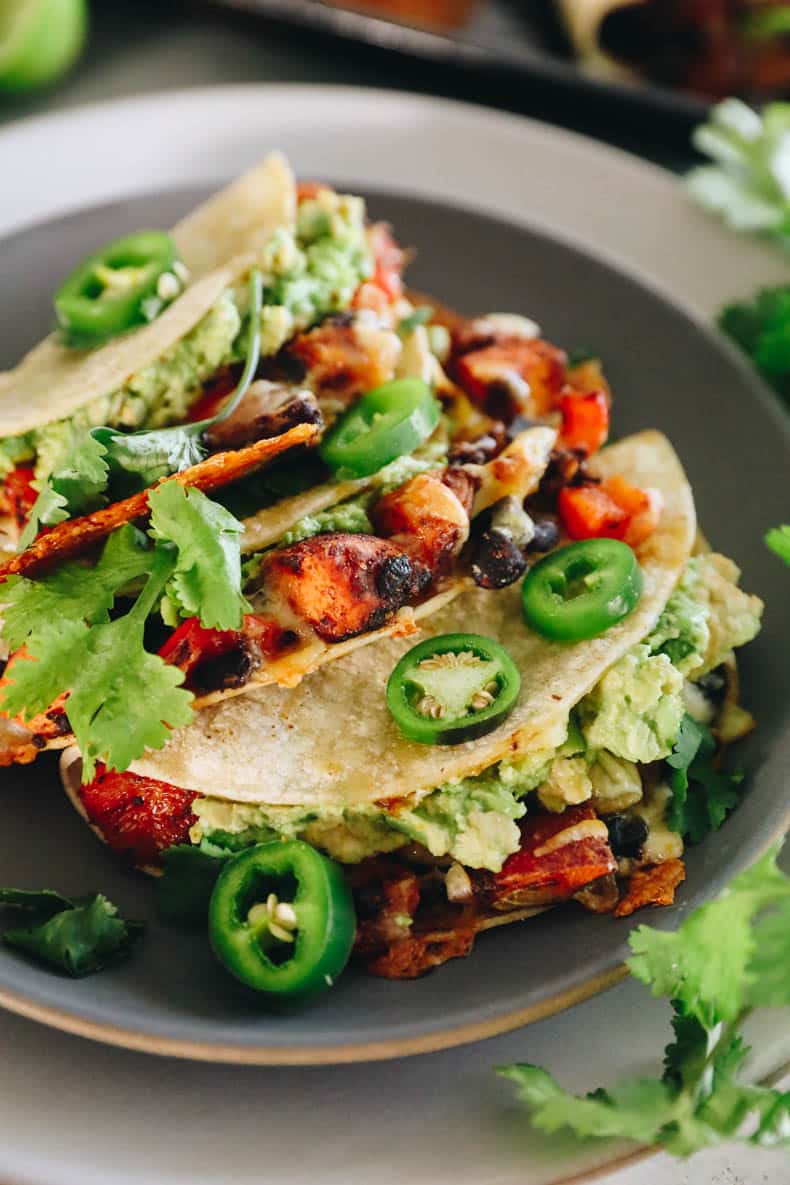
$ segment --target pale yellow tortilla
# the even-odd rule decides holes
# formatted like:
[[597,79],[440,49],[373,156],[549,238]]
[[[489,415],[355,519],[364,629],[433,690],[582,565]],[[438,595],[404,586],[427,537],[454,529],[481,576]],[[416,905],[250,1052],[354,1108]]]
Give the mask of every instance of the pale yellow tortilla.
[[604,22],[608,16],[621,10],[641,4],[645,0],[558,0],[558,6],[572,44],[581,63],[588,72],[604,78],[629,80],[634,78],[634,71],[615,58],[602,44],[601,36]]
[[295,215],[295,183],[287,162],[276,153],[205,203],[173,229],[182,258],[193,275],[187,290],[150,324],[92,351],[71,351],[60,344],[56,335],[51,335],[26,355],[14,370],[0,375],[0,437],[14,436],[68,416],[87,403],[121,389],[134,374],[157,361],[199,322],[226,289],[249,269],[253,255],[276,228],[293,226]]
[[637,551],[645,580],[641,603],[629,617],[597,639],[572,645],[548,642],[525,627],[521,614],[519,585],[497,592],[471,589],[429,619],[424,635],[461,631],[478,632],[501,641],[516,661],[522,674],[522,693],[515,711],[497,730],[480,739],[453,747],[426,747],[405,740],[393,722],[385,705],[385,685],[396,662],[414,643],[414,637],[384,639],[330,663],[294,690],[271,686],[203,710],[195,724],[177,733],[163,751],[148,754],[131,767],[136,772],[219,798],[272,805],[363,804],[404,796],[418,799],[446,781],[476,774],[505,756],[542,748],[578,701],[595,685],[607,669],[653,628],[692,550],[697,528],[692,494],[679,461],[667,439],[650,430],[612,445],[596,458],[595,467],[602,476],[618,473],[636,485],[660,489],[665,503],[658,529]]

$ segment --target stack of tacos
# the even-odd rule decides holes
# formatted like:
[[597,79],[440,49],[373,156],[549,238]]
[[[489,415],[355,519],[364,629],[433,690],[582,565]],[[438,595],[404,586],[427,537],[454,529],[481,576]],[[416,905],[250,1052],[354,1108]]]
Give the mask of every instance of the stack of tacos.
[[[698,535],[692,491],[669,441],[653,430],[607,445],[611,395],[597,359],[571,360],[521,314],[466,317],[410,299],[400,279],[405,257],[385,226],[367,224],[362,201],[320,185],[296,186],[284,160],[274,156],[195,212],[171,232],[177,254],[150,320],[103,344],[74,343],[67,324],[0,380],[7,536],[0,600],[9,655],[2,685],[1,761],[26,762],[49,748],[64,749],[61,770],[70,799],[99,837],[127,861],[173,880],[197,867],[215,946],[236,975],[255,986],[226,942],[228,926],[242,929],[271,982],[318,942],[302,859],[312,850],[324,878],[326,935],[343,925],[346,938],[315,962],[327,987],[353,947],[373,973],[408,979],[471,949],[476,933],[573,898],[593,912],[626,914],[644,904],[670,903],[683,876],[683,839],[720,824],[735,796],[717,765],[722,748],[753,725],[739,704],[733,650],[758,632],[761,603],[739,590],[736,566],[707,549]],[[85,479],[85,438],[91,460],[106,470],[104,483]],[[188,447],[160,431],[197,423]],[[102,301],[101,273],[87,295]]]

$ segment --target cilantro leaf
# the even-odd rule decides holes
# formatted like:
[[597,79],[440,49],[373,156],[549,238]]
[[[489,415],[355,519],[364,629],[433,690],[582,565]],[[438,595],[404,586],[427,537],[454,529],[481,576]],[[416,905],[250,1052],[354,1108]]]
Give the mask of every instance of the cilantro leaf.
[[785,239],[790,229],[790,200],[784,166],[790,129],[790,104],[776,102],[767,104],[760,115],[738,99],[729,98],[713,107],[708,122],[695,129],[693,145],[715,163],[693,169],[687,180],[689,190],[693,197],[709,210],[720,215],[731,228],[737,231],[766,233]]
[[674,1118],[674,1102],[671,1088],[660,1080],[639,1079],[623,1083],[613,1091],[597,1091],[584,1096],[577,1096],[565,1091],[544,1069],[528,1064],[498,1067],[497,1074],[516,1083],[518,1096],[533,1108],[531,1118],[535,1127],[549,1134],[567,1126],[579,1136],[620,1137],[652,1143],[658,1139],[662,1129]]
[[435,311],[433,307],[428,305],[423,305],[416,308],[408,315],[401,320],[398,326],[398,333],[403,336],[412,332],[420,326],[426,325],[431,319]]
[[197,489],[186,490],[175,482],[161,484],[149,497],[151,534],[155,539],[174,543],[178,552],[176,567],[167,585],[167,595],[184,617],[198,616],[205,628],[239,629],[246,606],[241,590],[240,542],[243,526],[231,513]]
[[43,525],[53,525],[94,506],[107,486],[108,465],[104,458],[106,451],[103,445],[88,434],[71,427],[51,460],[51,471],[47,477],[34,481],[33,485],[39,492],[19,541],[18,550],[23,551],[32,544]]
[[70,515],[78,514],[93,508],[107,487],[108,477],[108,466],[105,447],[89,433],[82,433],[74,438],[68,451],[55,467],[50,477],[51,484],[56,492],[66,498]]
[[628,961],[629,970],[634,977],[649,985],[654,996],[672,999],[686,1016],[695,1017],[707,1028],[736,1018],[744,1002],[744,988],[749,979],[747,970],[754,948],[750,924],[757,905],[750,895],[738,894],[709,903],[695,911],[676,932],[664,932],[642,925],[628,936],[633,955]]
[[0,588],[0,600],[4,618],[1,635],[13,651],[22,646],[30,633],[46,622],[83,621],[92,624],[107,621],[112,607],[120,591],[150,571],[154,554],[144,535],[128,523],[110,535],[95,566],[87,567],[78,563],[68,563],[37,580],[12,576]]
[[749,1006],[780,1007],[790,1004],[790,976],[787,971],[790,964],[790,899],[783,906],[772,911],[759,920],[755,928],[755,948],[750,964],[751,983],[748,994]]
[[772,551],[790,567],[790,525],[784,524],[778,527],[770,529],[765,536],[765,544]]
[[[790,879],[777,867],[778,844],[730,884],[717,899],[695,911],[673,935],[642,926],[631,937],[630,972],[651,987],[654,994],[672,999],[674,1040],[666,1049],[662,1079],[629,1081],[610,1089],[600,1089],[580,1098],[565,1092],[546,1071],[526,1064],[500,1068],[499,1072],[516,1083],[520,1097],[532,1107],[532,1123],[548,1133],[567,1126],[581,1136],[620,1136],[660,1145],[677,1156],[687,1156],[704,1147],[732,1138],[764,1147],[790,1146],[790,1094],[738,1082],[748,1051],[738,1028],[753,1007],[790,1004]],[[693,762],[694,740],[690,727],[677,747],[677,769]]]
[[69,518],[67,499],[55,490],[48,479],[43,484],[30,511],[26,525],[19,539],[17,550],[21,552],[25,550],[34,542],[40,530],[42,525],[54,525]]
[[161,547],[155,551],[147,584],[131,611],[122,617],[87,628],[83,621],[45,621],[27,640],[25,654],[18,656],[9,669],[9,680],[1,690],[3,711],[28,719],[47,708],[61,693],[69,692],[67,707],[69,722],[83,756],[83,777],[87,782],[94,777],[96,760],[102,759],[112,769],[125,769],[148,748],[162,748],[173,729],[187,724],[192,720],[191,694],[182,688],[183,672],[143,648],[144,623],[176,566],[172,552]]
[[174,427],[128,433],[122,433],[106,426],[94,428],[91,435],[105,450],[115,490],[121,495],[131,494],[155,484],[160,478],[185,470],[203,459],[207,451],[203,438],[207,428],[228,418],[244,397],[254,377],[260,357],[261,315],[263,300],[263,283],[260,271],[252,269],[249,279],[248,335],[244,370],[234,391],[216,415],[210,418]]
[[[117,908],[101,893],[85,899],[72,901],[50,891],[31,893],[13,890],[1,890],[0,905],[30,909],[34,898],[38,898],[47,911],[34,918],[28,926],[6,930],[2,937],[6,943],[74,977],[81,977],[98,971],[112,962],[127,955],[144,927],[139,923],[126,921],[118,915]],[[58,907],[54,913],[51,907],[57,898]]]
[[93,428],[91,436],[106,450],[114,491],[119,497],[127,496],[149,487],[162,478],[182,471],[203,460],[208,450],[202,442],[200,432],[195,432],[190,425],[147,432],[123,433],[107,427]]
[[709,832],[718,828],[738,801],[737,787],[742,779],[741,773],[727,773],[716,769],[711,762],[717,747],[711,732],[685,714],[673,751],[667,759],[667,764],[673,769],[669,779],[673,797],[667,812],[667,825],[693,842],[698,842]]
[[175,845],[165,850],[162,856],[163,874],[157,881],[155,893],[157,908],[160,917],[169,922],[186,925],[205,925],[210,898],[218,877],[231,853],[204,840],[199,846],[188,845]]

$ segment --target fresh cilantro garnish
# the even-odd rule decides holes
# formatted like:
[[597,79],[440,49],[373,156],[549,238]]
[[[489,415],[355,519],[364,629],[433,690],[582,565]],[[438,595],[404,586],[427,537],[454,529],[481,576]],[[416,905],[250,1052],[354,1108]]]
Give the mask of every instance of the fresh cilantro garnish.
[[426,325],[431,319],[435,311],[432,306],[424,305],[416,308],[408,315],[401,320],[398,326],[398,334],[405,335],[410,333],[420,326]]
[[726,306],[719,315],[718,322],[720,327],[747,355],[757,369],[784,401],[790,403],[790,286],[759,290],[752,300]]
[[47,478],[43,483],[36,499],[29,513],[27,522],[18,542],[18,551],[23,551],[32,544],[43,525],[51,526],[68,519],[67,499],[56,491]]
[[688,187],[693,197],[708,209],[720,215],[731,228],[738,231],[769,233],[785,241],[790,233],[790,174],[787,163],[790,146],[790,103],[768,103],[759,114],[738,99],[729,98],[713,107],[708,122],[697,128],[693,136],[694,146],[715,163],[694,168],[688,178]]
[[26,925],[6,930],[2,937],[6,943],[49,965],[74,977],[81,977],[100,970],[108,964],[126,956],[143,929],[142,923],[123,920],[110,900],[100,894],[72,900],[52,890],[32,891],[0,888],[0,910],[17,910],[26,914]]
[[198,616],[205,628],[239,629],[246,606],[241,590],[240,540],[244,527],[231,513],[197,489],[185,489],[175,482],[166,482],[149,495],[150,533],[156,539],[174,543],[178,552],[176,567],[167,584],[165,614],[173,626],[180,617]]
[[68,563],[37,580],[11,576],[0,589],[3,621],[1,635],[12,651],[22,646],[29,635],[43,623],[63,621],[83,621],[91,625],[109,621],[109,612],[120,592],[150,571],[154,554],[144,535],[129,523],[110,534],[96,566],[88,567],[78,563]]
[[96,761],[101,759],[112,769],[124,770],[148,748],[163,748],[172,730],[192,722],[191,694],[180,686],[184,678],[182,671],[145,650],[143,643],[145,621],[177,567],[176,549],[159,545],[152,556],[149,578],[132,609],[124,616],[88,627],[83,619],[45,620],[29,635],[24,650],[12,663],[2,693],[2,708],[8,715],[29,718],[46,710],[63,692],[68,692],[67,715],[83,757],[83,779],[93,779]]
[[205,925],[210,897],[218,877],[231,852],[204,839],[199,846],[185,845],[173,845],[162,854],[163,875],[157,880],[156,889],[157,910],[161,918],[169,922],[185,925]]
[[[112,533],[94,567],[71,562],[37,580],[13,576],[0,586],[0,602],[4,619],[1,635],[16,654],[0,693],[3,712],[28,720],[47,709],[60,695],[68,694],[66,709],[70,726],[83,754],[83,778],[92,779],[98,759],[114,769],[125,769],[148,748],[162,748],[173,730],[192,721],[192,694],[181,687],[184,673],[144,648],[145,619],[158,607],[169,606],[170,616],[197,616],[206,628],[233,629],[241,625],[246,603],[241,593],[240,522],[200,491],[168,481],[150,494],[150,532],[155,545],[129,523]],[[126,615],[109,619],[121,596],[137,597]]]
[[47,478],[34,481],[33,485],[39,492],[19,541],[18,550],[23,551],[33,543],[42,525],[54,525],[74,515],[95,507],[107,484],[108,465],[105,459],[106,450],[103,445],[88,434],[77,434],[73,429],[54,461],[52,472]]
[[18,550],[23,551],[32,544],[43,525],[50,526],[95,508],[103,499],[110,485],[111,497],[123,497],[153,485],[162,478],[187,469],[203,459],[207,451],[204,439],[207,429],[229,417],[245,395],[254,377],[260,356],[260,318],[263,295],[261,273],[253,269],[249,283],[249,331],[244,371],[234,392],[215,417],[175,427],[127,433],[102,425],[79,435],[73,430],[56,459],[48,477],[33,484],[39,492],[19,541]]
[[716,743],[710,731],[685,714],[673,751],[666,763],[673,769],[669,779],[673,797],[667,812],[668,827],[694,842],[699,842],[705,835],[721,826],[728,813],[738,804],[737,787],[742,780],[742,774],[725,772],[715,769],[712,760],[716,751]]
[[765,536],[765,544],[772,551],[790,567],[790,525],[784,524],[778,527],[770,529]]
[[258,270],[252,270],[249,280],[249,326],[244,370],[234,391],[218,413],[210,418],[175,427],[126,433],[104,426],[93,429],[91,435],[106,451],[111,480],[117,494],[126,495],[147,488],[163,477],[185,470],[203,459],[207,450],[204,440],[207,429],[229,417],[244,397],[255,375],[260,357],[263,292],[262,276]]
[[161,478],[184,470],[204,460],[207,450],[202,438],[202,429],[195,433],[190,425],[126,434],[105,426],[92,429],[91,437],[105,448],[109,465],[113,492],[116,497],[126,497],[155,484]]
[[757,1006],[786,1006],[790,1001],[790,880],[777,866],[778,845],[749,870],[740,876],[715,900],[695,911],[674,934],[641,925],[629,938],[633,954],[627,965],[633,976],[650,987],[653,995],[672,1002],[674,1039],[665,1051],[663,1077],[635,1079],[579,1097],[566,1092],[547,1071],[527,1063],[501,1067],[498,1072],[516,1084],[519,1095],[531,1108],[532,1124],[548,1133],[566,1127],[585,1137],[619,1137],[662,1146],[679,1157],[730,1139],[765,1147],[790,1145],[790,1093],[748,1085],[737,1079],[749,1050],[739,1032],[749,1013]]

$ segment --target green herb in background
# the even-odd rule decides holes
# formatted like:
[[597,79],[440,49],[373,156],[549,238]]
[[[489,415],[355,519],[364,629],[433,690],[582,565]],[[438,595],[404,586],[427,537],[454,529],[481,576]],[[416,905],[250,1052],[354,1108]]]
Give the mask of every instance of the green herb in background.
[[776,236],[786,244],[790,244],[790,104],[778,102],[767,104],[760,115],[738,99],[728,98],[714,107],[707,122],[696,129],[691,140],[695,147],[715,163],[692,169],[687,181],[690,192],[704,207],[720,215],[731,228],[738,231],[767,233]]
[[675,1040],[666,1048],[662,1077],[628,1080],[612,1088],[600,1088],[580,1098],[565,1091],[546,1070],[525,1063],[502,1067],[497,1072],[515,1083],[520,1097],[530,1107],[533,1125],[549,1133],[566,1127],[584,1137],[619,1137],[659,1146],[676,1155],[687,1156],[707,1146],[731,1140],[767,1147],[790,1146],[790,1093],[746,1084],[737,1077],[749,1052],[740,1031],[754,1008],[790,1005],[790,880],[777,866],[778,844],[751,869],[740,875],[717,899],[697,909],[674,934],[642,925],[629,936],[633,954],[627,965],[632,975],[650,988],[653,996],[670,1000]]
[[768,531],[765,537],[766,546],[772,551],[790,567],[790,525],[784,524]]
[[716,741],[708,728],[698,723],[685,714],[673,752],[666,760],[672,771],[669,780],[673,795],[667,814],[667,824],[695,844],[711,831],[719,828],[730,811],[738,804],[737,788],[744,776],[739,773],[728,773],[715,768],[713,761],[717,748]]
[[0,888],[0,911],[17,911],[25,916],[26,925],[4,931],[3,939],[6,943],[47,964],[73,977],[80,977],[99,971],[109,964],[127,956],[133,943],[143,932],[143,923],[127,921],[120,917],[116,908],[102,893],[72,900],[52,890],[32,891]]
[[757,369],[785,403],[790,407],[790,286],[760,290],[752,300],[728,305],[719,313],[718,322],[720,327],[747,355]]

